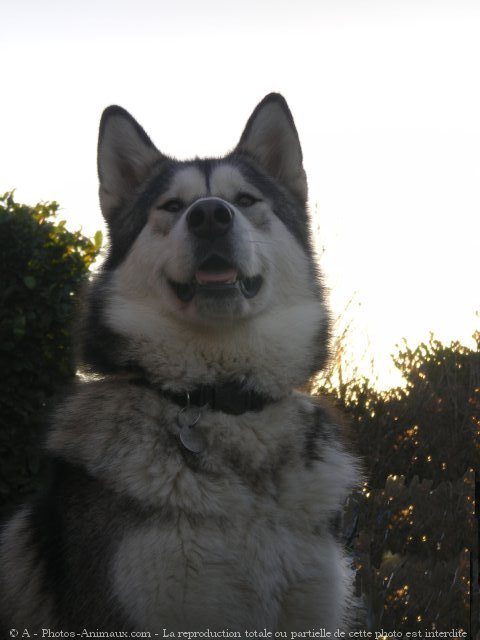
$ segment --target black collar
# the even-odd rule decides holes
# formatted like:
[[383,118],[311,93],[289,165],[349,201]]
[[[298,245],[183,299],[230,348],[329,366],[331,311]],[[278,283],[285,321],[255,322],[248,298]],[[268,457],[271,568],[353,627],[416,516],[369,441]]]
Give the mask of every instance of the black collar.
[[203,407],[207,406],[214,411],[219,411],[233,415],[240,415],[249,411],[260,411],[268,404],[274,402],[273,398],[245,389],[245,382],[230,382],[215,386],[209,385],[199,385],[191,390],[179,393],[153,385],[144,377],[133,379],[134,384],[150,387],[182,408],[190,406]]

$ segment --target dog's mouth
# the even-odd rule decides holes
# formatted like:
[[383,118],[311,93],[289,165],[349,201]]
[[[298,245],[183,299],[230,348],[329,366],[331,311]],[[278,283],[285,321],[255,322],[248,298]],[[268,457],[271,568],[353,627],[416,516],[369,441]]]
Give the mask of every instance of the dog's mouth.
[[197,293],[220,297],[235,294],[239,292],[247,299],[255,297],[260,290],[264,279],[259,275],[252,277],[244,277],[232,263],[217,254],[213,254],[200,264],[191,281],[187,283],[182,283],[169,279],[168,283],[181,302],[190,302]]

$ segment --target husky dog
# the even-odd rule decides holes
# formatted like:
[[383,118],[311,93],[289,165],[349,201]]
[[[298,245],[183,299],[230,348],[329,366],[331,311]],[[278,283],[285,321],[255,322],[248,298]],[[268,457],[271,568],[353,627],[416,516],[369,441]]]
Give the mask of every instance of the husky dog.
[[6,630],[100,631],[167,633],[180,631],[243,634],[247,631],[277,632],[345,629],[353,592],[350,563],[331,528],[357,478],[357,462],[340,441],[336,421],[327,407],[296,390],[325,364],[328,338],[328,314],[311,244],[306,206],[307,186],[298,136],[288,105],[280,94],[270,94],[255,108],[235,149],[223,158],[177,161],[160,153],[137,122],[122,107],[107,107],[101,120],[98,151],[101,209],[110,229],[109,253],[89,292],[80,333],[79,364],[88,373],[58,410],[46,442],[53,469],[50,487],[35,503],[20,510],[3,529],[0,553],[0,617]]

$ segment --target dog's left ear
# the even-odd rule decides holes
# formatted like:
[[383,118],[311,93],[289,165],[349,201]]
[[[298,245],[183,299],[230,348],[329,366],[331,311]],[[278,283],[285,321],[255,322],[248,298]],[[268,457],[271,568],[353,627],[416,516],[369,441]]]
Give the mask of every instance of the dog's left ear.
[[284,184],[305,203],[308,193],[306,176],[303,166],[303,158],[298,135],[291,112],[283,96],[277,93],[270,93],[258,105],[250,117],[234,153],[245,153],[254,158],[267,173]]

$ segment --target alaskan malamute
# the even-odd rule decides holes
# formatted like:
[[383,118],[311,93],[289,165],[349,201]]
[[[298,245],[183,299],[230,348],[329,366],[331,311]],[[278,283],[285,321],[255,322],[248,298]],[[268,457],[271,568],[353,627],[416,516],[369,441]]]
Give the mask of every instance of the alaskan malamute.
[[283,96],[271,93],[256,107],[235,149],[223,158],[177,161],[159,152],[139,124],[121,107],[107,107],[101,120],[98,151],[101,208],[109,227],[110,250],[87,295],[79,343],[79,367],[88,373],[58,410],[46,443],[53,469],[51,485],[40,499],[19,511],[3,530],[0,557],[0,615],[7,630],[87,631],[175,633],[182,631],[239,636],[248,631],[277,632],[345,629],[352,596],[351,566],[331,526],[357,479],[357,463],[340,442],[331,410],[296,390],[325,364],[328,338],[328,313],[312,250],[306,206],[307,186],[298,134]]

